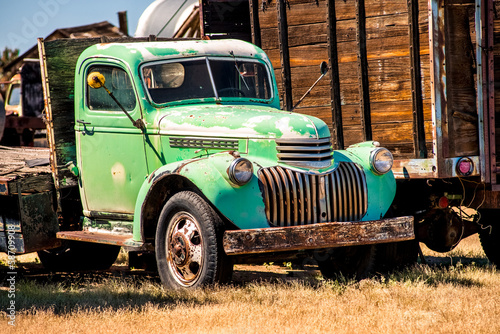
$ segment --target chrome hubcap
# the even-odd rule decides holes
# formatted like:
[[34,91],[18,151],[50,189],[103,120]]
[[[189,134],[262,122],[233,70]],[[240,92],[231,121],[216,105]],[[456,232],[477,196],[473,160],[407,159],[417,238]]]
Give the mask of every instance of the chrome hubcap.
[[198,223],[194,217],[187,212],[181,211],[172,217],[172,223],[168,232],[167,239],[167,259],[170,271],[173,273],[173,277],[182,285],[187,286],[193,285],[200,276],[203,265],[203,256],[202,237],[200,232]]

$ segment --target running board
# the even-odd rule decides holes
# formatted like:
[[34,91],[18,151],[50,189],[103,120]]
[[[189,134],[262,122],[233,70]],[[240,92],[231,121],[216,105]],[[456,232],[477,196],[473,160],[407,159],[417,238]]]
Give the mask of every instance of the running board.
[[311,249],[316,249],[396,242],[415,239],[414,228],[414,220],[412,216],[401,217],[369,221],[351,222],[331,222],[297,226],[239,230],[229,230],[224,233],[223,246],[227,255],[257,254],[262,253]]
[[126,247],[143,249],[145,250],[150,247],[142,242],[133,241],[132,234],[117,234],[97,232],[81,231],[64,231],[62,232],[57,232],[56,237],[59,239],[71,240],[85,242],[106,244],[119,246]]

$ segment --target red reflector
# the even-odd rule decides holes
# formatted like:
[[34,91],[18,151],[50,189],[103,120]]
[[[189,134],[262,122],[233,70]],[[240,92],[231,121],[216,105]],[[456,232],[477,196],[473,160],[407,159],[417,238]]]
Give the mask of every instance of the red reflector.
[[439,207],[444,209],[444,208],[448,207],[449,202],[447,197],[443,196],[439,199],[438,204]]
[[468,158],[461,158],[458,162],[456,166],[456,170],[459,175],[462,176],[468,176],[473,172],[474,168],[472,160]]

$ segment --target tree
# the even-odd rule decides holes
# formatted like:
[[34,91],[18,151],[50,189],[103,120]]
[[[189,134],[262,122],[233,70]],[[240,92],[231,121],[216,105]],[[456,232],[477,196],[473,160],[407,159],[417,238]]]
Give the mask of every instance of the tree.
[[0,74],[3,73],[3,68],[13,60],[19,56],[19,49],[11,49],[7,47],[5,47],[5,48],[1,55],[0,60]]

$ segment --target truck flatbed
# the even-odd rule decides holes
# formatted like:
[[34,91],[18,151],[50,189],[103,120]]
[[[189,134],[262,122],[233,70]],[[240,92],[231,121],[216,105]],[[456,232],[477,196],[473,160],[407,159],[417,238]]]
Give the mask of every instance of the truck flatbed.
[[49,148],[13,147],[0,146],[0,195],[6,195],[18,193],[19,191],[25,193],[35,193],[50,190],[53,186],[51,171],[49,163]]

